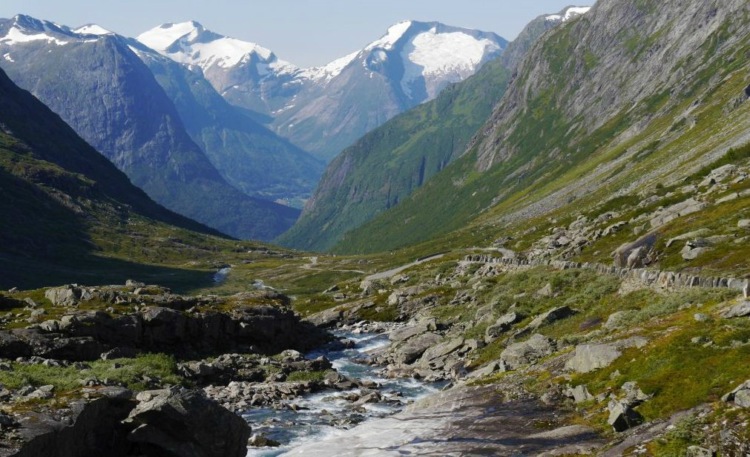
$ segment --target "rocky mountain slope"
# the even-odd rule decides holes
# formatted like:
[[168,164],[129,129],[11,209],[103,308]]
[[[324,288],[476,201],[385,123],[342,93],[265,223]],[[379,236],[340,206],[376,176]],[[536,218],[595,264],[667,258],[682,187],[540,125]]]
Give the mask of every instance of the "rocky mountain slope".
[[304,249],[327,250],[334,246],[347,231],[357,228],[382,212],[398,204],[463,153],[470,139],[487,120],[504,93],[511,75],[524,55],[537,39],[548,30],[584,12],[588,8],[568,8],[555,15],[540,16],[525,27],[516,41],[509,44],[502,57],[489,63],[467,80],[445,89],[435,100],[417,107],[387,122],[346,149],[330,163],[314,195],[307,203],[302,215],[293,228],[277,240],[282,244]]
[[[543,215],[574,201],[575,212],[617,196],[638,198],[638,194],[656,186],[672,189],[702,166],[720,157],[730,147],[744,144],[747,134],[747,81],[743,74],[745,3],[692,3],[686,8],[673,2],[651,3],[601,1],[587,14],[547,34],[525,58],[502,101],[498,104],[491,119],[482,127],[463,156],[396,207],[346,236],[340,250],[377,250],[423,240],[458,228],[481,216],[481,226],[493,226]],[[622,24],[620,32],[612,33],[613,23]]]
[[22,15],[0,23],[0,51],[4,55],[0,63],[15,82],[33,93],[60,115],[85,139],[128,175],[132,181],[157,201],[171,209],[236,237],[268,239],[284,231],[296,219],[297,211],[291,208],[247,196],[227,183],[187,133],[174,105],[149,70],[130,48],[126,40],[112,34],[96,35],[78,33],[68,28]]
[[271,117],[273,129],[293,143],[323,159],[329,160],[362,135],[403,111],[433,98],[448,84],[462,80],[474,73],[486,62],[499,55],[507,43],[495,34],[456,28],[437,23],[404,22],[391,27],[386,35],[363,49],[320,68],[301,69],[279,59],[270,51],[257,45],[222,36],[207,30],[196,22],[164,24],[137,37],[141,42],[178,62],[198,67],[215,88],[231,103]]
[[171,212],[153,202],[144,192],[137,188],[105,158],[85,142],[55,114],[30,94],[16,87],[4,73],[0,71],[0,123],[2,127],[0,151],[0,187],[4,196],[0,203],[4,216],[0,224],[2,285],[8,287],[48,284],[60,275],[68,278],[81,274],[87,261],[94,264],[90,255],[102,250],[101,238],[109,238],[109,242],[121,242],[129,229],[136,238],[143,238],[149,230],[165,229],[167,224],[205,233],[218,233],[188,219]]
[[229,104],[225,99],[221,97],[202,75],[147,48],[135,40],[130,40],[131,48],[151,70],[156,79],[173,102],[190,136],[204,152],[213,165],[230,184],[249,195],[298,207],[308,198],[319,179],[324,167],[323,163],[275,134],[256,121],[245,110]]

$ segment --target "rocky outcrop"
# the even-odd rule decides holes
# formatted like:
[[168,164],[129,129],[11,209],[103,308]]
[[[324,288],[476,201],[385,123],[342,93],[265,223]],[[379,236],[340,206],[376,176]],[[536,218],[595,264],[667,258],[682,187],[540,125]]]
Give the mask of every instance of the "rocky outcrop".
[[[47,295],[53,303],[68,307],[69,312],[60,319],[45,321],[36,328],[0,331],[0,357],[11,358],[37,356],[48,358],[78,361],[95,360],[102,354],[116,348],[127,353],[138,351],[171,353],[183,357],[188,357],[238,351],[271,354],[287,349],[307,350],[327,342],[327,334],[309,323],[303,322],[285,303],[289,299],[274,292],[265,292],[257,294],[243,294],[231,297],[233,304],[227,311],[218,311],[218,299],[140,294],[146,288],[138,287],[132,292],[124,292],[111,289],[88,289],[73,285],[49,290]],[[104,296],[112,300],[128,300],[135,297],[147,303],[160,303],[166,306],[142,306],[137,312],[121,315],[99,311],[78,311],[71,305],[88,300],[102,300]],[[269,303],[248,305],[243,303],[259,300]],[[183,311],[187,303],[192,305],[189,310]]]
[[55,457],[81,457],[97,455],[117,457],[161,457],[167,455],[177,457],[195,457],[244,456],[251,429],[245,421],[204,396],[201,391],[178,389],[140,392],[135,399],[131,391],[117,386],[85,390],[84,395],[97,398],[75,402],[67,409],[45,412],[26,412],[20,416],[14,426],[17,440],[11,442],[13,447],[0,450],[1,456],[30,457],[44,456]]
[[152,457],[171,455],[179,456],[224,457],[244,457],[247,453],[247,442],[251,435],[251,428],[241,417],[228,411],[205,397],[201,391],[160,390],[140,392],[137,397],[138,404],[130,413],[125,422],[132,430],[126,439],[138,449],[137,455]]

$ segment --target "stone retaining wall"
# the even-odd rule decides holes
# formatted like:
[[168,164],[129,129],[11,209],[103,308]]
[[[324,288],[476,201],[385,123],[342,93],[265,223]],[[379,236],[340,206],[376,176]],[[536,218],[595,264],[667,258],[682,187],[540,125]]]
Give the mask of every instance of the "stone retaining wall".
[[654,286],[666,289],[697,287],[712,288],[728,288],[740,291],[746,291],[750,280],[744,279],[713,277],[703,277],[680,273],[642,268],[623,268],[596,263],[583,263],[558,260],[534,260],[501,258],[483,254],[467,255],[462,262],[467,263],[497,264],[514,269],[530,268],[538,266],[549,266],[560,270],[573,269],[583,269],[592,270],[602,274],[614,275],[624,279],[629,279],[637,281],[649,286]]

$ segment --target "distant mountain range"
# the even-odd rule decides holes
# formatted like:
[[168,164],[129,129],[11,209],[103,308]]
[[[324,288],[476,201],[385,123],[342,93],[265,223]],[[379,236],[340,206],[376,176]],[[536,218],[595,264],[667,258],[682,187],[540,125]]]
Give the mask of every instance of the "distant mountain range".
[[271,51],[258,45],[223,36],[208,30],[196,22],[162,25],[140,35],[137,39],[147,46],[176,61],[190,66],[201,73],[228,102],[258,113],[259,118],[267,117],[272,130],[323,160],[329,160],[360,137],[399,113],[432,99],[449,84],[460,81],[472,75],[485,63],[500,55],[508,42],[495,34],[447,26],[442,24],[409,21],[396,24],[382,37],[362,49],[319,68],[302,69],[280,59]]
[[[0,21],[0,65],[16,83],[34,93],[153,198],[173,210],[238,238],[272,239],[292,225],[301,207],[316,185],[326,161],[368,131],[409,108],[435,97],[448,84],[469,77],[484,63],[501,54],[507,42],[494,34],[454,28],[435,23],[404,22],[391,28],[385,36],[361,50],[321,68],[301,69],[277,59],[270,50],[205,30],[196,22],[163,25],[141,35],[138,40],[121,36],[95,24],[73,28],[22,15]],[[316,159],[298,146],[314,151]]]

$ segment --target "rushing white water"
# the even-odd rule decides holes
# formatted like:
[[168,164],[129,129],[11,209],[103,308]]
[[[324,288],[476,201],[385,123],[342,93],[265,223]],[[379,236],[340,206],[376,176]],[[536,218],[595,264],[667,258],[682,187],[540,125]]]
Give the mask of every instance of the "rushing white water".
[[268,438],[281,442],[282,446],[274,448],[250,448],[247,455],[269,457],[281,456],[299,446],[310,442],[315,442],[340,433],[344,430],[364,421],[391,415],[401,410],[405,404],[435,392],[439,389],[440,385],[429,385],[413,379],[389,379],[381,376],[379,367],[358,363],[354,361],[365,359],[374,352],[390,344],[386,334],[356,334],[341,332],[335,336],[355,341],[356,345],[353,349],[334,351],[315,351],[307,355],[308,359],[323,355],[327,357],[338,372],[349,378],[377,383],[384,402],[368,403],[355,408],[345,397],[354,393],[361,393],[359,389],[347,391],[327,391],[313,394],[294,401],[299,410],[276,410],[263,408],[250,410],[242,415],[251,425],[254,433],[262,433]]

